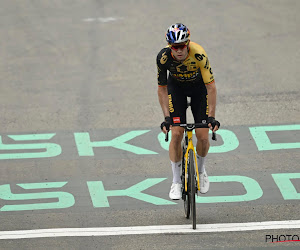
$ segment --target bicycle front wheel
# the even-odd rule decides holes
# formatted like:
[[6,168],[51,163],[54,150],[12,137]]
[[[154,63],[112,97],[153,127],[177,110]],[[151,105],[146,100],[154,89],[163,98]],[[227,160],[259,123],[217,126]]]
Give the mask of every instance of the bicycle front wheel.
[[188,187],[187,187],[188,189],[186,193],[185,190],[185,182],[184,175],[183,173],[182,192],[183,192],[182,196],[184,203],[185,216],[188,220],[190,216],[190,203],[191,205],[190,198],[191,197],[190,194],[189,189],[190,189],[189,185],[190,181],[190,177],[189,168],[187,173],[188,175],[187,183]]
[[185,190],[185,156],[184,158],[185,154],[186,151],[184,145],[182,147],[183,152],[182,163],[182,173],[181,177],[182,183],[182,198],[184,202],[184,206],[185,216],[188,220],[190,216],[190,204],[189,191],[189,187],[188,185],[190,176],[188,167],[187,169],[187,173],[188,177],[187,182],[187,193]]
[[196,206],[195,201],[196,197],[195,196],[196,191],[196,187],[195,168],[195,161],[194,154],[193,150],[189,150],[189,190],[189,195],[191,208],[192,220],[193,229],[196,229]]

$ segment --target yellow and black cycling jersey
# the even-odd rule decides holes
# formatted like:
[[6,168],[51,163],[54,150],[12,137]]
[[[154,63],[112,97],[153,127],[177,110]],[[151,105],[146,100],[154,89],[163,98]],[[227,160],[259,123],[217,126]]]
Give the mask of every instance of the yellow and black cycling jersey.
[[169,72],[169,76],[180,83],[184,86],[184,83],[198,83],[210,84],[214,82],[214,78],[210,64],[206,53],[202,46],[193,42],[189,42],[189,50],[187,58],[182,62],[177,61],[172,54],[172,50],[168,47],[161,50],[157,56],[157,66],[158,72],[157,77],[159,86],[166,86],[167,84],[168,70]]

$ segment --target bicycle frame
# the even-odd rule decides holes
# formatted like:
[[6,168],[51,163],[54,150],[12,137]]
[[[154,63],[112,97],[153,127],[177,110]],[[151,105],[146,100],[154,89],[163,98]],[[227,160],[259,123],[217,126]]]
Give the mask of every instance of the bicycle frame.
[[[197,186],[198,190],[200,190],[199,175],[198,168],[198,164],[195,150],[193,144],[192,139],[193,135],[192,131],[196,128],[208,128],[208,124],[201,124],[198,123],[194,124],[177,124],[172,126],[178,126],[183,127],[185,128],[185,132],[188,138],[188,143],[185,154],[185,192],[187,192],[187,166],[188,154],[189,150],[192,150],[194,155],[196,172],[197,176]],[[213,140],[217,141],[215,132],[213,132],[212,135],[212,140]],[[167,132],[165,138],[166,143],[168,140],[168,132]]]
[[197,184],[198,190],[200,190],[199,177],[198,166],[196,154],[192,140],[193,135],[192,131],[188,131],[190,130],[186,131],[188,139],[188,145],[186,149],[185,156],[185,190],[187,193],[187,166],[188,156],[189,150],[192,150],[194,155],[195,163],[196,172],[197,176]]

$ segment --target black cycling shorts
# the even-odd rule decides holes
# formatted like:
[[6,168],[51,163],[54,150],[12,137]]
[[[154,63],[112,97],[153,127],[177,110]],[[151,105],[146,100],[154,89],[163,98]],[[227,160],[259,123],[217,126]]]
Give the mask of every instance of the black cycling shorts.
[[208,117],[208,107],[207,94],[207,90],[203,82],[195,83],[186,83],[188,84],[179,83],[170,77],[169,76],[167,86],[168,90],[169,104],[170,117],[172,118],[173,124],[180,123],[186,123],[187,97],[191,97],[191,108],[195,123],[205,123]]

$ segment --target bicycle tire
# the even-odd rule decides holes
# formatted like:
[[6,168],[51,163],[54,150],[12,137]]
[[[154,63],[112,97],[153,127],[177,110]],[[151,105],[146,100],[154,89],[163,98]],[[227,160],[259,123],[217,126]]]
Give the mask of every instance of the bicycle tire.
[[196,229],[196,200],[195,202],[196,196],[195,198],[196,189],[195,170],[194,154],[193,150],[189,150],[189,170],[190,168],[189,174],[190,172],[189,177],[190,177],[189,181],[190,191],[189,189],[190,202],[192,217],[192,221],[193,229]]
[[[185,216],[188,220],[190,216],[190,203],[189,192],[186,192],[185,189],[185,155],[186,149],[185,151],[185,147],[183,144],[182,148],[183,152],[182,161],[182,173],[181,177],[182,183],[182,198],[184,202],[184,208]],[[188,179],[190,175],[188,173]],[[189,183],[189,180],[186,182]],[[189,187],[188,185],[188,189],[189,191]]]
[[190,195],[188,195],[190,194],[186,195],[186,197],[184,201],[185,216],[188,220],[190,216]]

